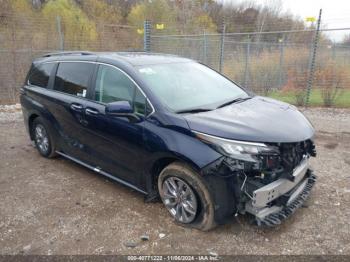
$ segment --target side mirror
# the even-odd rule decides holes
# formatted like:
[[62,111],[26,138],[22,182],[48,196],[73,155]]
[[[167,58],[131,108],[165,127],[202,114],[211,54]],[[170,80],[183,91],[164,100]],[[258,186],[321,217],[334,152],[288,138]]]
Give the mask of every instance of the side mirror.
[[108,103],[105,109],[105,113],[108,115],[123,116],[125,116],[133,114],[134,111],[132,107],[128,101],[118,101],[116,102]]

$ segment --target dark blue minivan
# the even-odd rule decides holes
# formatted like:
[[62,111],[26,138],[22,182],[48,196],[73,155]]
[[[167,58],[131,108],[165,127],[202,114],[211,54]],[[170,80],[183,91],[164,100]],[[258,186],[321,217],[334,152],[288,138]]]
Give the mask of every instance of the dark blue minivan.
[[315,182],[316,178],[309,166],[309,158],[316,155],[314,143],[314,130],[311,124],[294,106],[271,99],[254,95],[217,72],[193,60],[170,55],[134,52],[122,53],[62,52],[44,55],[33,62],[21,91],[21,102],[25,124],[31,139],[42,156],[50,158],[59,155],[65,157],[144,194],[147,201],[161,199],[175,221],[182,225],[207,230],[224,223],[237,214],[249,214],[257,224],[270,226],[279,224],[303,204]]

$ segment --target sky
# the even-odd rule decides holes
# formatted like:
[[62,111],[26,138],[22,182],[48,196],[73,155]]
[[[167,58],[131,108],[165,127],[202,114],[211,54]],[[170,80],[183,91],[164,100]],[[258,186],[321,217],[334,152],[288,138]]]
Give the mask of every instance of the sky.
[[[311,16],[318,17],[319,9],[322,8],[322,18],[321,20],[324,27],[329,28],[350,28],[350,0],[280,0],[282,4],[283,11],[288,11],[294,15],[298,16],[303,19]],[[350,34],[350,30],[345,31],[340,31],[327,33],[332,41],[341,41],[345,34]],[[255,0],[256,3],[261,4],[272,4],[276,0]],[[235,3],[240,2],[244,2],[244,0],[221,0],[227,3],[231,2]]]

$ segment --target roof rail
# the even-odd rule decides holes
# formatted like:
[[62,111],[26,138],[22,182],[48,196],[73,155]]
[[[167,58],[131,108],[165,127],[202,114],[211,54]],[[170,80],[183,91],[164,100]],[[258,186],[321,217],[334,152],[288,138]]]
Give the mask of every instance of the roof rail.
[[70,55],[93,55],[94,53],[87,51],[61,51],[63,52],[49,53],[45,54],[41,57],[61,56]]

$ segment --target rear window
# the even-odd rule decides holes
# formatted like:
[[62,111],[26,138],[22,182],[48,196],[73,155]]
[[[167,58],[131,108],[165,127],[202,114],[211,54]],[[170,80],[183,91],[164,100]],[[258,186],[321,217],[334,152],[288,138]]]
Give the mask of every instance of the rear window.
[[47,64],[33,65],[30,75],[28,79],[28,83],[31,85],[37,86],[45,88],[48,86],[49,78],[53,68],[54,68],[54,64],[52,63],[45,63]]
[[89,80],[93,71],[94,65],[90,63],[74,62],[61,62],[58,67],[57,72],[55,77],[54,90],[77,96],[86,97]]

